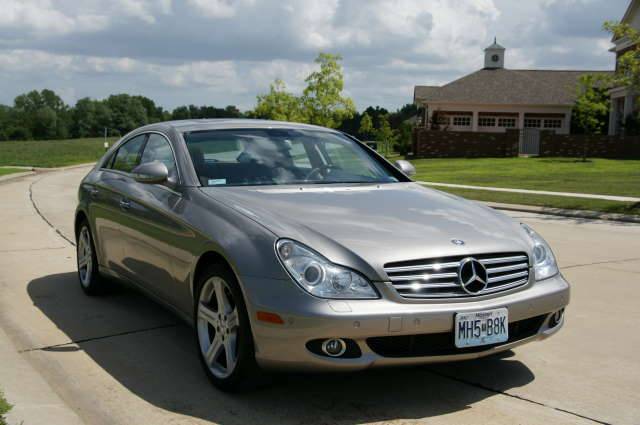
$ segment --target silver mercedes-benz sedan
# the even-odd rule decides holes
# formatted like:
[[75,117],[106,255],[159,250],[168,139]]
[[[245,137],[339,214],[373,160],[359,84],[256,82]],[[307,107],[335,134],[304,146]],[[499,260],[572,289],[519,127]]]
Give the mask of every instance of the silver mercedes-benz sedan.
[[253,120],[191,120],[159,123],[136,129],[116,143],[81,182],[75,222],[80,287],[89,295],[100,294],[111,278],[129,282],[176,312],[195,328],[195,339],[205,371],[215,385],[228,391],[245,387],[264,369],[359,370],[374,366],[401,365],[469,359],[489,355],[553,335],[564,323],[564,309],[569,301],[569,285],[559,272],[551,248],[533,229],[485,206],[411,182],[414,167],[404,160],[392,164],[353,137],[337,131],[309,125]]

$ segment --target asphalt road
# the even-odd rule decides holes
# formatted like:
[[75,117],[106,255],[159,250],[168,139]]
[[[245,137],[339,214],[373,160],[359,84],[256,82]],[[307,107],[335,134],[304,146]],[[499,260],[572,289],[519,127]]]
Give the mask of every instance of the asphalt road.
[[10,421],[34,424],[80,423],[99,424],[174,424],[214,422],[224,424],[424,423],[443,424],[480,423],[506,424],[595,423],[640,424],[640,242],[640,225],[511,213],[538,230],[554,247],[564,276],[572,283],[572,298],[563,331],[548,340],[524,346],[497,358],[433,366],[368,371],[356,374],[284,375],[269,387],[250,394],[227,395],[210,386],[198,364],[191,330],[156,304],[124,286],[101,298],[84,297],[75,276],[75,250],[70,243],[77,185],[87,168],[31,176],[0,184],[0,388],[20,396]]

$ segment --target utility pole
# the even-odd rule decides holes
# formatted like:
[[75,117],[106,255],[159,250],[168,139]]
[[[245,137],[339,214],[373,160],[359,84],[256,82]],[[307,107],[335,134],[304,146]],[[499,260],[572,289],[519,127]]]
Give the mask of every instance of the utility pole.
[[106,126],[104,129],[104,143],[105,153],[108,149],[109,147],[109,145],[107,141],[108,128]]

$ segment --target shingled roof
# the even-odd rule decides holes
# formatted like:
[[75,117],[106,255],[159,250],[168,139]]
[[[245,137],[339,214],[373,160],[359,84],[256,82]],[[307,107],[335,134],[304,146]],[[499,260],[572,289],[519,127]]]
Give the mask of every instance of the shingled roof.
[[414,102],[478,103],[483,104],[514,105],[571,105],[575,102],[578,80],[581,75],[589,73],[613,73],[609,71],[575,71],[553,70],[513,70],[501,69],[482,69],[442,86],[415,86],[414,93]]

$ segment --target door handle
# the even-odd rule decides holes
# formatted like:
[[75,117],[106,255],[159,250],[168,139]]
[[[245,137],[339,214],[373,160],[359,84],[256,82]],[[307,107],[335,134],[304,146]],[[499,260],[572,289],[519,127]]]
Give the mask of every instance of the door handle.
[[122,199],[119,204],[120,206],[123,210],[127,210],[131,208],[131,204],[130,201],[126,200],[127,199]]
[[96,197],[99,195],[99,190],[95,188],[91,188],[89,191],[90,196],[95,198]]

